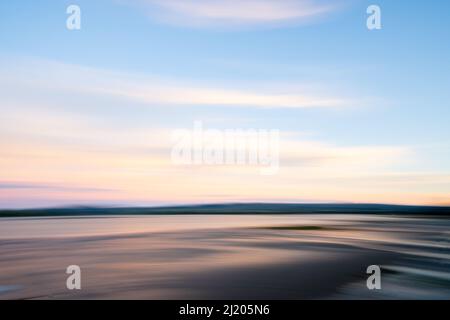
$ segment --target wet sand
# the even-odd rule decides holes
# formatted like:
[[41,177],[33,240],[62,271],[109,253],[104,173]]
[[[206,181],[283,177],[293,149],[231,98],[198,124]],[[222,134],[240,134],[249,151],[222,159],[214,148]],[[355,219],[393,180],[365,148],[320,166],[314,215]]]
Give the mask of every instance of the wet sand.
[[[60,218],[56,219],[34,218],[11,219],[0,221],[0,299],[329,299],[373,299],[396,298],[405,299],[450,298],[449,274],[448,219],[332,215],[314,216],[291,216],[285,216],[226,216],[184,216],[173,223],[177,217]],[[366,288],[366,268],[373,264],[382,266],[382,291],[371,291]],[[66,267],[78,264],[82,271],[82,289],[70,291],[66,287]],[[34,221],[38,221],[39,228],[32,233]],[[419,276],[414,270],[424,270],[428,272]],[[409,267],[405,273],[394,267]]]

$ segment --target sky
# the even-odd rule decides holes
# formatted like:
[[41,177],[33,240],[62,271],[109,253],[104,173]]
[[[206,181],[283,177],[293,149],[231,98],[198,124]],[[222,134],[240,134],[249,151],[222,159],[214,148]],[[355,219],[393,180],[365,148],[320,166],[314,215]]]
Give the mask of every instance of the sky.
[[[75,0],[0,1],[0,208],[48,207],[74,205],[154,205],[225,202],[338,202],[450,205],[450,26],[448,1],[316,0]],[[261,175],[259,169],[249,165],[175,165],[171,159],[172,133],[179,128],[191,130],[199,120],[208,129],[276,130],[280,132],[279,169],[274,175]],[[366,25],[368,5],[380,6],[382,28],[370,31]],[[66,26],[69,5],[78,5],[81,10],[81,30],[69,30]]]

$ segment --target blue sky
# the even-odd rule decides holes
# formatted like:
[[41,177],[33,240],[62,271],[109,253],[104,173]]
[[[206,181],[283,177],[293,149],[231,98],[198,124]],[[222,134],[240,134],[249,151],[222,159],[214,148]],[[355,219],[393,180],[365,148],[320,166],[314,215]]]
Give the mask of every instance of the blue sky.
[[[236,2],[244,4],[241,10],[227,9],[222,0],[205,1],[199,12],[198,1],[189,0],[187,9],[177,0],[165,2],[173,5],[162,5],[157,0],[127,1],[100,0],[90,1],[28,1],[0,2],[0,21],[1,83],[5,90],[0,108],[5,116],[20,119],[31,110],[42,116],[76,119],[96,130],[160,130],[192,126],[193,121],[201,119],[209,126],[219,128],[273,128],[296,133],[303,139],[333,148],[385,148],[396,148],[409,151],[382,169],[367,167],[365,172],[376,176],[404,174],[408,177],[421,177],[416,184],[390,184],[355,198],[365,202],[415,202],[407,200],[420,194],[420,203],[448,203],[450,199],[450,131],[448,123],[450,116],[450,43],[449,1],[375,1],[355,0],[321,1],[287,0],[263,13],[256,0]],[[211,101],[181,107],[176,103],[147,98],[143,100],[97,94],[86,94],[87,89],[98,84],[119,88],[124,84],[137,86],[141,78],[146,86],[163,83],[163,91],[168,87],[210,88],[268,95],[287,94],[293,99],[299,95],[306,95],[311,106],[292,107],[280,106],[276,101],[270,106],[254,106],[235,102],[232,107]],[[29,177],[14,173],[4,174],[0,178],[5,183],[34,183],[43,185],[67,183],[92,189],[92,180],[67,180],[64,171],[53,177],[44,178],[31,172]],[[79,4],[82,14],[82,30],[72,31],[66,29],[66,7],[71,4]],[[382,14],[382,29],[370,31],[366,28],[366,8],[371,4],[379,4]],[[266,200],[264,194],[234,194],[222,199],[218,194],[211,197],[211,201]],[[332,8],[307,17],[285,18],[285,14],[298,6],[305,10]],[[318,201],[353,201],[351,194],[347,198],[330,192],[305,197]],[[83,150],[90,142],[73,135],[68,141]],[[53,204],[47,187],[47,193],[30,204]],[[3,199],[4,206],[21,204],[25,195],[16,195],[13,200]],[[5,128],[2,136],[19,139],[23,133]],[[339,101],[326,107],[314,105],[324,98]],[[290,192],[288,198],[276,197],[267,200],[297,200],[295,192]],[[75,93],[65,88],[55,88],[56,83],[72,87],[82,86]],[[45,144],[59,134],[50,132],[39,142]],[[85,195],[79,194],[60,203],[86,199]],[[285,185],[286,181],[282,178],[266,183]],[[202,197],[200,189],[194,198],[179,198],[181,202]],[[278,10],[281,16],[274,24],[272,15]],[[142,196],[135,195],[133,202],[145,202]],[[119,78],[122,84],[109,83],[110,78]],[[118,199],[112,195],[103,197],[104,201]],[[170,202],[169,194],[161,196],[162,201]],[[345,182],[351,191],[353,177]],[[220,19],[208,17],[210,13],[219,14]],[[254,8],[255,15],[245,15]],[[97,187],[103,189],[107,179]],[[123,196],[134,194],[129,189]],[[391,192],[388,197],[376,196]],[[155,186],[148,182],[149,190]]]

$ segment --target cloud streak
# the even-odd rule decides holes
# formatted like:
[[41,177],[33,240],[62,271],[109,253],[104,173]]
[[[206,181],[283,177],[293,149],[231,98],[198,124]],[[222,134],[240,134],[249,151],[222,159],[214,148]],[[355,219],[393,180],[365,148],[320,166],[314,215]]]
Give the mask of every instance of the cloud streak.
[[[357,100],[324,93],[324,88],[318,88],[319,94],[310,89],[297,90],[290,88],[282,90],[271,89],[266,87],[257,89],[257,84],[251,84],[252,89],[244,89],[227,86],[218,86],[195,84],[190,81],[160,79],[156,77],[125,73],[47,61],[24,61],[19,69],[4,67],[9,71],[4,73],[0,82],[10,83],[15,81],[23,85],[35,88],[64,91],[86,94],[91,94],[122,98],[152,106],[164,105],[185,106],[217,106],[267,108],[340,108],[355,105]],[[282,85],[274,85],[273,89],[283,87]]]
[[[261,167],[251,166],[173,166],[170,156],[172,145],[170,137],[174,124],[153,117],[153,110],[164,111],[164,105],[194,106],[201,105],[240,107],[245,106],[272,108],[302,105],[292,99],[293,93],[284,94],[292,98],[283,101],[274,92],[193,85],[189,82],[184,86],[169,80],[156,80],[150,77],[51,62],[39,62],[6,65],[0,77],[5,93],[0,99],[1,116],[0,121],[0,168],[0,207],[27,203],[65,205],[85,203],[164,203],[205,201],[233,201],[237,199],[253,199],[257,201],[280,201],[296,199],[309,199],[316,201],[350,201],[406,203],[443,203],[448,200],[449,180],[439,177],[439,172],[429,176],[418,176],[414,168],[405,173],[398,169],[414,165],[416,151],[412,146],[339,144],[330,140],[301,138],[296,132],[285,132],[280,141],[280,172],[276,176],[264,177],[259,175]],[[137,113],[144,121],[136,124],[131,113]],[[111,101],[115,103],[115,110],[109,109]],[[302,104],[311,107],[312,101]],[[168,108],[170,121],[172,109]]]
[[[210,201],[230,201],[241,198],[279,201],[285,199],[306,198],[318,201],[336,200],[343,201],[355,200],[368,201],[376,196],[377,201],[388,199],[392,192],[404,191],[404,195],[396,197],[397,201],[404,199],[410,201],[407,192],[419,193],[424,186],[424,180],[410,181],[406,188],[383,177],[396,172],[391,168],[410,159],[412,150],[406,147],[384,146],[341,146],[331,143],[298,139],[294,133],[282,137],[280,147],[280,171],[278,175],[267,177],[259,176],[260,166],[173,166],[170,158],[171,148],[170,129],[128,130],[119,133],[114,126],[104,125],[67,114],[67,119],[62,112],[58,115],[46,110],[36,110],[30,116],[35,122],[34,126],[27,125],[28,121],[22,122],[19,115],[4,123],[1,131],[9,132],[9,139],[0,142],[0,165],[3,169],[1,185],[0,206],[6,206],[13,198],[17,202],[32,198],[37,202],[52,199],[54,204],[77,204],[81,198],[88,202],[97,201],[133,203],[203,201],[205,195],[210,195]],[[60,132],[51,128],[51,123],[60,123],[69,130]],[[436,176],[425,180],[427,188],[436,184]],[[411,172],[401,178],[407,183]],[[443,196],[436,194],[436,199],[445,200]],[[34,139],[40,134],[44,135],[39,139]],[[370,182],[365,178],[372,175]],[[440,185],[447,181],[439,181]]]
[[317,0],[211,0],[207,1],[195,0],[146,0],[138,2],[145,7],[151,16],[161,21],[169,24],[202,27],[216,26],[229,28],[239,26],[275,26],[288,23],[304,23],[325,15],[335,10],[341,6],[343,1]]

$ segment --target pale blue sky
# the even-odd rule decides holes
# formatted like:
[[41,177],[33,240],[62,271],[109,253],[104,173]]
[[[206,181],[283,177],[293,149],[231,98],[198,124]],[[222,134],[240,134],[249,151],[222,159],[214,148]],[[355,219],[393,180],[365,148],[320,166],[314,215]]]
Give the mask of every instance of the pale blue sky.
[[[417,191],[438,194],[436,202],[446,202],[450,189],[450,58],[450,3],[446,1],[369,1],[361,0],[319,1],[285,0],[290,3],[308,3],[313,9],[317,5],[335,5],[327,13],[275,23],[241,16],[235,19],[223,18],[219,24],[212,19],[180,13],[157,5],[158,1],[147,0],[127,1],[100,0],[46,1],[19,0],[0,2],[0,39],[2,99],[1,113],[12,117],[14,112],[22,114],[31,108],[43,108],[50,114],[80,117],[98,128],[105,127],[116,130],[191,127],[194,120],[202,120],[209,126],[219,128],[275,128],[336,147],[371,147],[384,146],[409,149],[408,158],[389,165],[389,172],[439,176],[440,181],[417,186]],[[163,83],[169,86],[202,88],[207,87],[267,94],[305,95],[311,98],[311,105],[323,97],[342,101],[329,107],[292,108],[275,105],[264,107],[248,105],[193,104],[181,107],[169,102],[128,100],[118,97],[86,94],[86,90],[100,82],[104,87],[108,76],[98,77],[96,72],[110,72],[113,77],[124,74],[123,83],[139,84],[142,77],[145,83]],[[67,15],[64,10],[71,4],[80,5],[82,13],[82,30],[69,32],[65,26]],[[366,27],[366,7],[371,4],[378,4],[382,11],[382,30],[369,31]],[[96,74],[84,83],[84,73],[66,72],[68,79],[60,80],[65,68],[87,68]],[[78,95],[64,87],[54,91],[41,89],[41,85],[49,89],[47,81],[73,87],[82,86]],[[25,179],[9,176],[2,179],[8,182]],[[406,193],[408,186],[402,186],[396,191]],[[56,70],[47,77],[46,68]],[[250,9],[256,1],[248,1]],[[122,87],[113,83],[112,88]]]

